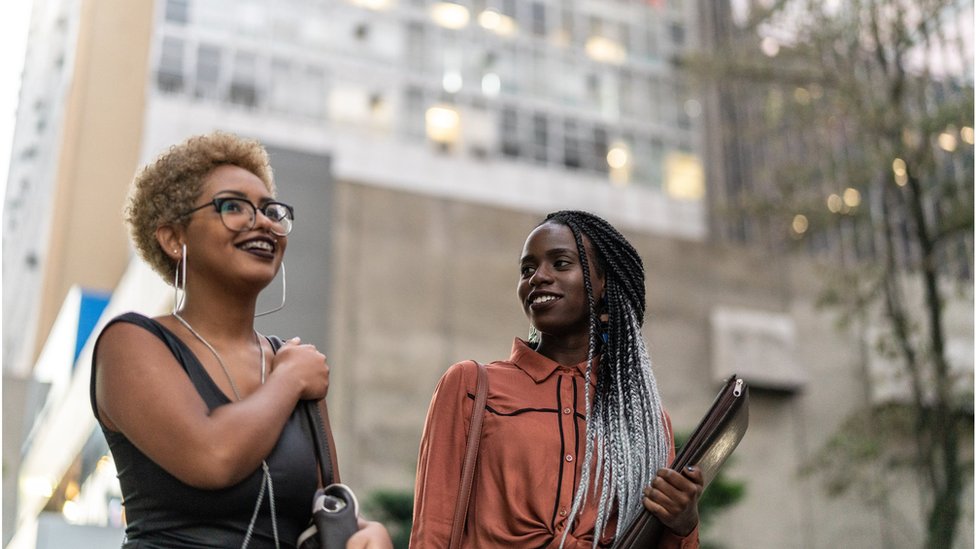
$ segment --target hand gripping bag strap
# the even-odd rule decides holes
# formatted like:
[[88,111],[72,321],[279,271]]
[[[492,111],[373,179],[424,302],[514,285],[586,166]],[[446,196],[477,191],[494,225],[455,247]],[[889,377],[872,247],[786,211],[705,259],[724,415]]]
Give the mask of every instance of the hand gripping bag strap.
[[[327,486],[338,480],[337,475],[338,469],[334,453],[330,452],[329,441],[329,427],[323,419],[317,401],[305,400],[299,403],[303,407],[311,428],[312,439],[321,476],[322,486]],[[278,336],[267,336],[275,354],[284,343]]]
[[486,367],[475,361],[478,373],[475,398],[470,419],[464,460],[462,469],[460,490],[459,489],[451,535],[449,549],[459,549],[470,503],[470,494],[475,473],[481,436],[484,413],[486,406],[488,383]]

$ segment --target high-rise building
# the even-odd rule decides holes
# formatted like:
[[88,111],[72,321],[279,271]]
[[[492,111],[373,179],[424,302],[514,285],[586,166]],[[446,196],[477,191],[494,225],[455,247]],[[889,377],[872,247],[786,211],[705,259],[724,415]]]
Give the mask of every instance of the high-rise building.
[[[301,336],[327,352],[332,369],[329,402],[344,480],[365,495],[378,488],[411,491],[420,430],[433,386],[449,364],[472,357],[484,361],[504,357],[525,322],[514,299],[517,254],[525,236],[547,211],[579,207],[603,215],[624,231],[644,256],[648,272],[648,335],[665,402],[678,431],[690,430],[711,401],[717,382],[736,371],[753,383],[753,426],[728,472],[747,483],[747,499],[716,526],[729,529],[729,547],[830,546],[840,539],[879,544],[855,501],[831,507],[809,479],[794,479],[802,462],[863,395],[857,373],[845,366],[859,356],[858,343],[836,337],[830,319],[814,310],[811,275],[790,261],[771,262],[755,252],[711,246],[707,238],[703,101],[671,60],[696,47],[700,34],[698,4],[689,0],[167,0],[135,4],[121,0],[36,0],[4,217],[4,398],[25,410],[4,419],[4,542],[13,547],[101,546],[120,535],[121,504],[112,464],[87,402],[92,337],[109,316],[129,309],[161,315],[171,306],[171,290],[131,254],[120,219],[127,188],[137,167],[187,136],[219,129],[257,138],[268,146],[281,199],[296,205],[296,230],[289,236],[287,308],[259,323],[261,332]],[[847,539],[815,528],[824,516],[843,521]],[[274,304],[282,288],[276,280],[262,298]],[[953,337],[967,338],[964,321]]]

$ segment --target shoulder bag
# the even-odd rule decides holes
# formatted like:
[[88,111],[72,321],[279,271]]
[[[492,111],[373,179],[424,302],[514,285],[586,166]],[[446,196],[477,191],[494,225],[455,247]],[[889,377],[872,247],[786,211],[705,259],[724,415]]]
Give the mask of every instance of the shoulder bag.
[[[323,418],[317,401],[305,400],[298,403],[304,410],[309,425],[323,486],[314,493],[312,504],[312,516],[309,526],[300,534],[296,543],[299,549],[345,549],[347,540],[358,530],[359,503],[354,493],[348,486],[333,481],[338,479],[338,468],[334,453],[330,451],[329,427]],[[275,352],[283,345],[282,340],[274,335],[268,337]]]
[[470,502],[470,494],[477,462],[481,436],[484,413],[486,406],[488,383],[486,367],[476,361],[477,371],[477,379],[476,392],[469,425],[464,460],[462,468],[460,488],[458,494],[455,513],[449,546],[449,549],[456,549],[460,548]]

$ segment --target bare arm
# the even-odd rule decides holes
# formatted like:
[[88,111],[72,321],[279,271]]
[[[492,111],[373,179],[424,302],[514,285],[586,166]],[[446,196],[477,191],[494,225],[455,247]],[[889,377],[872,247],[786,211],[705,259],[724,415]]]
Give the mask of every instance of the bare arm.
[[324,398],[328,388],[328,370],[324,356],[312,346],[288,342],[274,358],[274,367],[265,384],[243,400],[218,407],[211,412],[165,344],[151,333],[133,324],[120,322],[110,326],[101,336],[95,363],[95,388],[99,417],[108,428],[122,432],[133,444],[165,470],[188,485],[205,489],[217,489],[235,484],[253,472],[271,451],[298,400]]

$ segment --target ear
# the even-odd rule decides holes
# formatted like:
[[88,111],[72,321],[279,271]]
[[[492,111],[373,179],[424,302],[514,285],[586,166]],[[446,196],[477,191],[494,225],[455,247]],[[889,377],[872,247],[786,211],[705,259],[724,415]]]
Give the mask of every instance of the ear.
[[155,234],[157,241],[166,255],[173,259],[174,261],[178,261],[182,256],[182,250],[185,240],[182,228],[174,225],[167,224],[157,228]]
[[599,272],[600,271],[594,268],[593,273],[594,275],[591,280],[594,302],[598,304],[605,294],[606,279],[604,274]]

